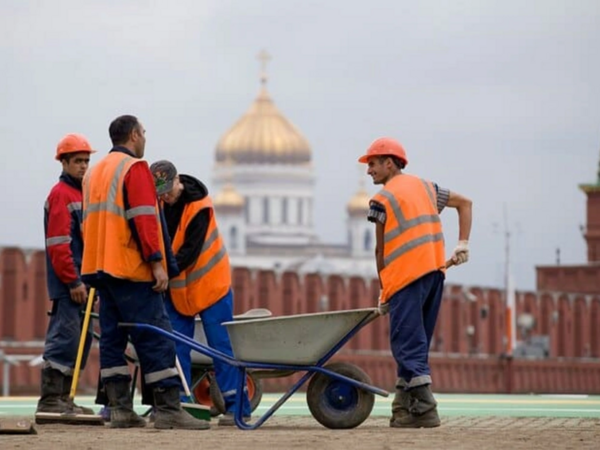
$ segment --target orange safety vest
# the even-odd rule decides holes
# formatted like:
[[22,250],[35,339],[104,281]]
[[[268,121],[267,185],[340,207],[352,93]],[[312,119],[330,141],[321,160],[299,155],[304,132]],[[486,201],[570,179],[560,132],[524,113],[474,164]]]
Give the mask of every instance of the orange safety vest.
[[400,174],[388,181],[380,192],[371,199],[385,206],[386,218],[384,229],[384,267],[380,274],[383,290],[381,294],[381,301],[386,302],[397,292],[414,281],[431,272],[438,270],[445,271],[445,259],[444,240],[441,221],[437,209],[437,198],[435,188],[432,183],[411,175]]
[[[154,206],[144,206],[126,210],[124,200],[124,178],[132,166],[137,163],[146,164],[146,162],[121,152],[111,152],[88,171],[83,181],[83,220],[82,224],[84,244],[81,275],[92,275],[102,272],[117,278],[140,282],[149,282],[154,280],[150,264],[143,259],[139,246],[133,236],[128,220],[137,215],[155,215],[159,229],[159,236],[163,236],[157,201]],[[160,238],[160,250],[163,256],[162,265],[166,268],[164,241]]]
[[175,255],[184,243],[185,233],[188,225],[201,210],[208,208],[210,213],[209,223],[204,242],[200,254],[195,263],[191,265],[178,276],[170,281],[170,291],[172,300],[175,307],[182,315],[193,316],[213,305],[226,295],[231,285],[231,272],[229,259],[221,236],[218,230],[213,208],[212,202],[207,195],[203,199],[186,204],[182,213],[181,219],[173,240],[173,248]]

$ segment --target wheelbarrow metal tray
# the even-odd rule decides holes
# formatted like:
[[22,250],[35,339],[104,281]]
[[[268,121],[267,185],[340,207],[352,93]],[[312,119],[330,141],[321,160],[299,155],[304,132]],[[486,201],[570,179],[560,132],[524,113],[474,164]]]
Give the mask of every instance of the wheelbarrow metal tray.
[[[264,318],[272,316],[271,311],[263,308],[256,308],[247,311],[243,314],[233,316],[233,320],[236,321],[249,320],[257,318]],[[193,339],[197,342],[204,345],[208,345],[201,319],[196,316],[195,321],[194,335]],[[191,353],[191,358],[192,364],[203,365],[211,365],[213,362],[212,358],[199,352],[192,350]]]
[[241,321],[225,322],[230,338],[235,359],[247,362],[266,363],[286,365],[314,365],[348,334],[352,329],[369,316],[376,314],[377,308],[368,308],[351,310],[326,312],[274,317]]

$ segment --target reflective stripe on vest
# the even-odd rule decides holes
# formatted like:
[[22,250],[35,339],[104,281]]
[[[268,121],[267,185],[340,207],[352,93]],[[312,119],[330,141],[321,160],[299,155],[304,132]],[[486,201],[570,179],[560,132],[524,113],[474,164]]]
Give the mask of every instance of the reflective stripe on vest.
[[[142,215],[151,215],[156,218],[159,236],[163,235],[157,202],[154,206],[146,205],[126,210],[124,200],[124,180],[127,173],[134,164],[146,164],[138,159],[124,153],[114,152],[108,155],[87,173],[83,183],[83,219],[82,226],[85,243],[82,264],[82,275],[86,275],[104,272],[114,277],[135,281],[154,281],[150,263],[145,262],[128,222],[132,218]],[[165,255],[164,242],[159,239],[161,255]],[[161,263],[165,267],[164,257]]]
[[211,201],[209,196],[185,205],[178,228],[173,240],[173,249],[176,254],[184,243],[186,230],[189,225],[200,211],[209,210],[209,221],[206,237],[197,260],[177,277],[170,281],[170,291],[173,304],[180,313],[187,316],[193,316],[211,306],[226,295],[231,286],[231,270],[227,253],[221,236],[218,230]]
[[[83,212],[83,218],[84,222],[88,214],[103,211],[110,212],[120,216],[125,217],[125,209],[116,204],[117,193],[119,188],[119,181],[123,172],[126,163],[130,161],[131,157],[124,157],[119,163],[111,181],[109,192],[106,201],[92,204],[90,202],[90,189],[89,182],[85,184],[87,187],[84,191],[84,203],[87,205]],[[88,171],[86,175],[91,176],[91,171]]]
[[[444,268],[444,240],[440,218],[437,212],[437,202],[433,185],[429,182],[410,175],[402,174],[389,181],[373,200],[382,204],[386,210],[386,222],[384,226],[384,268],[380,274],[383,286],[382,301],[386,301],[396,292],[427,273]],[[404,199],[411,199],[407,203]],[[407,209],[403,211],[403,204]]]
[[[201,267],[186,274],[185,279],[176,279],[170,282],[170,286],[173,288],[183,288],[199,279],[210,271],[226,254],[226,250],[223,245],[220,250],[205,264]],[[209,237],[204,243],[201,250],[201,254],[207,250],[216,240],[219,236],[218,229],[215,228]]]
[[427,243],[434,242],[443,241],[444,239],[443,233],[435,233],[437,234],[423,236],[412,240],[401,246],[392,252],[384,259],[384,263],[386,266],[396,259],[413,249],[419,246]]
[[[409,220],[406,220],[397,201],[391,193],[386,191],[381,191],[380,194],[388,199],[391,208],[398,223],[398,226],[385,233],[385,242],[389,242],[400,235],[402,233],[410,228],[417,226],[424,223],[433,223],[440,222],[440,217],[436,214],[425,214]],[[434,202],[433,198],[431,202]]]

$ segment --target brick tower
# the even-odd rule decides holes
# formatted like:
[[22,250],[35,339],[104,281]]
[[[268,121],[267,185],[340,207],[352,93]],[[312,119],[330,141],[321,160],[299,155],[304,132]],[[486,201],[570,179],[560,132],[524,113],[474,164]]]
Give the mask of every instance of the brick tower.
[[600,165],[599,163],[596,182],[578,186],[587,196],[586,213],[586,224],[582,229],[587,246],[587,264],[567,266],[536,266],[537,276],[537,290],[590,294],[600,294]]

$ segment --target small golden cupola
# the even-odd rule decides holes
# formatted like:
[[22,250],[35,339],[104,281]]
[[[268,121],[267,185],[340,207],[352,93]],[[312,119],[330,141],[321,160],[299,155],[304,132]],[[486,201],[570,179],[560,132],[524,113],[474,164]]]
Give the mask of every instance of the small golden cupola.
[[358,190],[355,194],[350,200],[347,205],[347,211],[350,216],[355,216],[359,215],[364,216],[368,213],[369,209],[369,204],[371,197],[366,190],[364,184],[364,180],[361,180],[360,185]]
[[243,197],[239,194],[235,188],[231,183],[227,183],[217,195],[214,199],[213,203],[216,208],[243,209],[245,201]]
[[286,164],[291,165],[308,164],[311,160],[311,149],[309,143],[301,133],[277,108],[271,98],[266,88],[267,77],[265,71],[265,66],[270,57],[264,50],[258,56],[262,64],[261,79],[261,88],[258,96],[247,111],[220,139],[216,147],[216,161],[219,165],[229,159],[236,164]]
[[245,203],[245,199],[236,189],[232,181],[233,176],[232,175],[233,163],[229,157],[224,163],[226,171],[224,179],[225,183],[219,193],[214,197],[213,202],[214,206],[219,209],[238,210],[243,208]]

